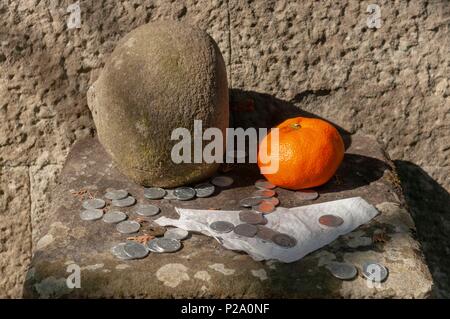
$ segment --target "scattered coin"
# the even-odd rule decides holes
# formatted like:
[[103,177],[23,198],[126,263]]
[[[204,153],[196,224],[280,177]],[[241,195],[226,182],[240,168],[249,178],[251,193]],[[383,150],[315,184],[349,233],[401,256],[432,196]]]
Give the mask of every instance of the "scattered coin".
[[268,199],[266,199],[264,200],[271,203],[275,206],[278,206],[280,203],[279,199],[276,197],[272,197]]
[[104,200],[97,198],[92,198],[94,199],[89,199],[84,201],[82,205],[82,207],[86,209],[86,210],[97,209],[101,209],[105,207],[106,203]]
[[123,221],[119,223],[118,223],[116,227],[117,231],[118,231],[123,234],[129,234],[138,232],[141,226],[138,222],[134,221]]
[[92,221],[97,220],[102,218],[103,214],[103,210],[99,209],[88,209],[86,210],[81,212],[80,214],[80,218],[83,220],[88,221]]
[[234,226],[232,223],[225,221],[216,221],[212,223],[209,226],[212,230],[218,233],[227,233],[231,232],[234,228]]
[[213,185],[209,183],[203,183],[195,186],[194,187],[195,193],[196,191],[196,196],[200,198],[203,198],[211,196],[214,193],[215,189],[214,185]]
[[276,187],[275,185],[266,180],[262,179],[255,181],[255,186],[260,189],[272,189]]
[[351,264],[347,263],[339,262],[331,262],[325,266],[330,272],[333,276],[339,279],[344,280],[349,280],[354,279],[357,275],[358,272],[355,266]]
[[166,191],[166,196],[165,194],[164,199],[170,200],[174,200],[178,198],[174,195],[174,191],[173,189],[169,189],[167,190]]
[[255,225],[247,224],[243,223],[245,224],[240,224],[235,227],[234,228],[234,233],[236,233],[238,235],[246,237],[253,237],[255,236],[257,232],[257,228]]
[[272,213],[275,209],[275,205],[269,201],[263,200],[257,205],[253,207],[253,209],[260,213],[267,214]]
[[111,250],[112,254],[118,258],[123,260],[127,260],[132,259],[125,253],[124,248],[124,247],[126,243],[119,243],[111,248]]
[[256,236],[263,240],[268,241],[273,241],[273,236],[274,236],[279,233],[268,227],[261,225],[257,225],[257,231]]
[[189,200],[193,199],[196,195],[196,191],[193,188],[189,187],[179,187],[174,190],[174,196],[179,200],[186,201],[184,200]]
[[362,266],[362,275],[367,279],[376,282],[383,282],[388,276],[388,269],[383,265],[379,263],[371,261],[366,261]]
[[161,199],[166,195],[166,191],[162,188],[156,187],[152,187],[150,188],[144,188],[144,197],[146,197],[148,199],[154,200]]
[[156,239],[155,239],[148,241],[146,244],[146,248],[150,251],[156,253],[162,253],[163,251],[157,244],[157,243]]
[[143,258],[147,256],[149,252],[145,246],[141,244],[136,242],[131,241],[126,243],[123,247],[123,249],[126,255],[127,255],[132,259],[139,259]]
[[319,223],[322,225],[329,227],[337,227],[343,224],[344,220],[340,217],[335,215],[327,214],[328,215],[323,215],[319,217]]
[[131,196],[129,196],[123,199],[116,200],[112,200],[112,205],[118,207],[126,207],[134,205],[136,202],[135,198]]
[[146,217],[153,216],[159,213],[160,212],[160,208],[154,205],[148,204],[142,204],[138,206],[135,212],[139,215]]
[[110,200],[117,200],[126,198],[128,195],[128,191],[122,189],[120,190],[109,190],[109,191],[105,193],[105,198],[109,199]]
[[259,205],[263,200],[263,198],[259,197],[247,197],[249,198],[245,198],[241,200],[240,201],[240,205],[244,207],[251,207]]
[[234,181],[231,177],[222,175],[221,176],[217,176],[212,179],[211,182],[214,185],[220,187],[228,187],[232,185]]
[[271,198],[276,195],[276,192],[274,190],[268,189],[259,189],[253,193],[253,196],[257,197],[266,198]]
[[164,234],[164,237],[173,239],[180,240],[180,241],[185,239],[188,237],[189,233],[188,231],[180,228],[170,228],[172,229],[168,229]]
[[303,190],[301,191],[297,191],[295,192],[295,196],[301,200],[314,200],[318,198],[319,196],[319,195],[316,191],[312,190]]
[[240,220],[244,223],[251,224],[255,225],[260,224],[262,225],[267,224],[267,220],[262,214],[251,211],[241,211],[239,214],[239,216]]
[[169,238],[162,237],[164,238],[159,238],[155,239],[156,243],[155,244],[165,253],[169,253],[177,251],[181,248],[181,242],[175,239]]
[[111,211],[104,214],[102,220],[107,223],[118,223],[125,220],[127,217],[128,216],[124,213],[119,211]]
[[279,234],[275,234],[272,238],[272,241],[279,246],[285,248],[291,248],[297,245],[297,240],[291,236],[281,233],[277,233]]

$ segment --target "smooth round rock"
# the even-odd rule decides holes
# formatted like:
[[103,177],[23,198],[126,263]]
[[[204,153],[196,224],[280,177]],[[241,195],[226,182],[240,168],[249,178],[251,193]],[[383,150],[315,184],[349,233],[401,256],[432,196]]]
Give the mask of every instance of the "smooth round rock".
[[193,199],[196,195],[196,191],[193,188],[189,187],[180,187],[174,190],[174,195],[176,198],[176,199],[184,201]]
[[[93,117],[100,142],[115,161],[120,171],[140,185],[149,185],[159,187],[176,187],[192,183],[211,177],[219,167],[220,163],[195,163],[193,159],[186,163],[181,163],[179,141],[171,140],[172,132],[180,128],[187,128],[192,136],[194,132],[194,119],[201,121],[203,130],[211,127],[220,128],[224,137],[229,121],[229,109],[227,75],[225,64],[217,44],[206,32],[185,22],[173,21],[155,21],[138,27],[123,37],[110,55],[96,81],[88,90],[87,101]],[[178,157],[172,159],[172,151]]]
[[210,196],[214,194],[215,190],[215,186],[209,183],[203,183],[201,184],[195,185],[194,188],[197,197],[201,198],[205,198]]
[[240,221],[244,223],[256,225],[261,224],[259,225],[263,225],[267,224],[267,220],[262,214],[251,211],[241,211],[239,214]]
[[146,244],[146,248],[151,252],[158,253],[162,253],[163,251],[157,244],[157,239],[155,239],[148,241]]
[[131,196],[129,196],[123,199],[116,200],[112,200],[112,205],[118,207],[128,207],[134,205],[136,202],[135,198]]
[[165,253],[169,253],[178,251],[181,247],[181,242],[175,239],[163,237],[164,238],[156,238],[155,241],[155,245],[156,245]]
[[318,198],[319,196],[318,192],[317,192],[313,190],[303,190],[299,191],[295,191],[295,196],[299,199],[304,201],[309,200],[314,200]]
[[218,233],[228,233],[234,230],[234,226],[232,223],[225,221],[216,221],[212,223],[209,226],[212,230]]
[[276,208],[275,209],[275,205],[271,202],[264,200],[262,200],[259,204],[253,207],[254,210],[261,213],[266,214],[268,214],[274,212]]
[[333,228],[341,226],[344,222],[344,221],[341,217],[334,215],[330,214],[326,214],[319,217],[319,224],[320,224],[327,227],[331,227]]
[[180,228],[172,228],[170,229],[166,229],[168,230],[164,233],[164,237],[167,238],[169,238],[177,240],[181,240],[180,241],[185,239],[188,237],[189,233],[188,231]]
[[104,200],[97,198],[94,198],[90,199],[83,201],[82,206],[84,208],[87,210],[97,209],[101,209],[105,207],[106,203]]
[[117,231],[118,231],[123,234],[129,234],[138,232],[141,226],[138,222],[134,221],[123,221],[119,223],[118,223],[116,227]]
[[379,263],[372,261],[367,261],[363,263],[362,268],[362,275],[367,279],[376,282],[381,282],[385,281],[388,276],[389,273],[387,268],[383,265]]
[[257,232],[257,228],[255,225],[247,224],[243,223],[245,224],[240,224],[234,227],[234,233],[236,233],[238,235],[246,237],[253,237],[255,236]]
[[145,246],[139,243],[130,241],[130,242],[125,243],[123,247],[124,253],[132,259],[139,259],[143,258],[147,256],[149,252]]
[[259,205],[263,200],[263,198],[259,197],[248,197],[241,200],[240,201],[240,206],[249,208],[255,206]]
[[128,216],[124,213],[119,211],[109,211],[111,212],[106,212],[103,216],[102,220],[107,223],[114,224],[114,223],[118,223],[125,220],[127,217]]
[[118,258],[122,260],[128,260],[133,259],[127,255],[124,250],[124,247],[126,243],[119,243],[111,248],[111,253]]
[[125,190],[121,189],[122,190],[111,190],[105,193],[104,197],[110,200],[117,200],[126,198],[128,196],[129,192]]
[[253,196],[257,197],[266,198],[264,199],[271,198],[276,195],[276,192],[274,190],[268,189],[259,189],[253,193]]
[[285,248],[291,248],[297,245],[297,240],[291,236],[281,233],[277,233],[279,234],[275,234],[272,238],[272,241],[279,246]]
[[255,181],[255,187],[259,188],[260,189],[272,189],[276,187],[275,185],[266,180],[262,179]]
[[212,179],[211,178],[211,183],[216,186],[224,188],[232,185],[234,181],[231,177],[220,175],[222,176],[217,176]]
[[154,205],[148,204],[140,204],[135,211],[135,213],[141,216],[148,217],[156,215],[160,212],[160,208]]
[[152,188],[144,188],[144,197],[148,199],[155,200],[162,199],[166,194],[166,190],[162,189],[164,188],[154,187],[150,187]]
[[82,211],[80,214],[80,218],[85,221],[92,221],[96,220],[101,219],[104,213],[103,214],[103,210],[99,209],[87,209],[89,210]]
[[348,263],[338,262],[330,262],[325,266],[330,272],[333,276],[339,279],[344,280],[350,280],[354,279],[357,275],[358,273],[357,268],[353,265]]

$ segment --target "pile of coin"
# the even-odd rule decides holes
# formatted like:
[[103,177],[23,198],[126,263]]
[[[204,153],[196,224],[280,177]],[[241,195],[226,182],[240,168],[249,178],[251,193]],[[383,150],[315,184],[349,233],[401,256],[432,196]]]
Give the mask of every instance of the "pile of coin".
[[[357,267],[352,264],[345,262],[331,262],[325,265],[325,267],[335,278],[342,280],[352,280],[357,277],[358,273]],[[372,261],[365,261],[362,266],[362,276],[368,280],[374,282],[379,283],[383,282],[387,279],[388,275],[388,271],[386,267],[380,263]]]

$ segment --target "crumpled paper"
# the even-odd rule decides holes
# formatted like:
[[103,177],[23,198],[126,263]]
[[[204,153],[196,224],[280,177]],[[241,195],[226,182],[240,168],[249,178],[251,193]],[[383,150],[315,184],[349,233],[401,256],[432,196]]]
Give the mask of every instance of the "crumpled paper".
[[[224,234],[219,234],[208,228],[212,222],[221,220],[230,222],[236,225],[242,223],[239,218],[239,211],[201,210],[176,208],[180,218],[174,219],[163,217],[158,218],[155,222],[162,226],[173,226],[194,232],[198,232],[216,239],[227,249],[243,251],[249,254],[256,261],[273,259],[287,263],[297,261],[306,255],[330,243],[340,236],[349,233],[361,225],[367,223],[379,213],[375,208],[360,197],[351,198],[304,206],[289,208],[279,207],[272,213],[266,215],[268,222],[266,226],[280,232],[285,233],[297,239],[297,246],[290,248],[284,248],[270,242],[262,240],[256,237],[250,238],[240,236],[232,232]],[[318,223],[319,217],[326,214],[331,214],[339,216],[344,220],[343,224],[335,228],[326,227]]]

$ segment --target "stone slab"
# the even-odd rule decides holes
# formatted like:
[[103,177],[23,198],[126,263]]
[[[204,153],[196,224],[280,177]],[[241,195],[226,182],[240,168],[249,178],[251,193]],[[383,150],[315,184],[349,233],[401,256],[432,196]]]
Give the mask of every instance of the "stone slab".
[[[370,223],[296,262],[287,264],[272,261],[256,262],[245,254],[224,249],[214,240],[206,236],[194,234],[183,242],[183,249],[174,254],[150,254],[147,258],[137,261],[121,261],[113,257],[109,251],[113,244],[123,241],[126,237],[116,232],[113,227],[100,221],[89,223],[80,220],[81,200],[72,193],[84,189],[100,197],[108,187],[128,189],[140,202],[152,202],[144,199],[142,187],[131,182],[117,171],[96,138],[89,138],[77,143],[71,151],[52,196],[54,205],[41,238],[38,242],[25,286],[25,297],[47,298],[52,297],[78,298],[82,297],[159,298],[191,298],[204,297],[227,298],[345,298],[423,298],[430,294],[432,282],[428,269],[424,262],[420,246],[414,238],[414,224],[409,214],[403,207],[403,200],[396,175],[378,144],[370,137],[356,135],[347,138],[349,146],[344,161],[335,178],[323,187],[318,188],[320,196],[314,203],[356,196],[360,196],[378,208],[381,214]],[[260,177],[255,166],[247,164],[235,168],[227,174],[235,178],[236,182],[231,188],[222,191],[214,197],[181,202],[167,200],[156,201],[161,208],[163,216],[176,218],[175,207],[238,209],[238,201],[254,190],[253,182]],[[389,279],[378,288],[369,288],[361,276],[350,282],[343,282],[331,276],[324,267],[325,263],[332,260],[347,260],[360,267],[363,260],[368,258],[378,260],[387,266],[390,272]],[[75,263],[81,268],[81,289],[68,289],[65,284],[68,265]],[[312,203],[298,201],[289,191],[282,189],[278,191],[282,206],[290,207]]]

